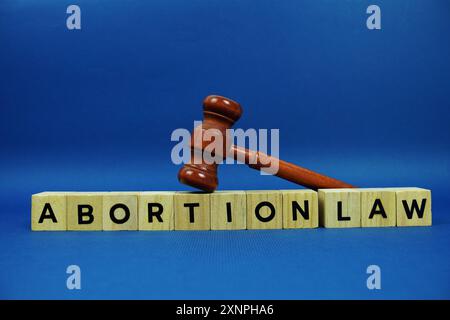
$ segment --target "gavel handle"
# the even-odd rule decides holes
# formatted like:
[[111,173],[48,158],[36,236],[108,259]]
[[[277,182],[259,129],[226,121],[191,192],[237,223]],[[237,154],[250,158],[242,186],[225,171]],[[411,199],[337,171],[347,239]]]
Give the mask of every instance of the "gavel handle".
[[277,159],[261,152],[251,150],[233,145],[228,155],[236,160],[240,161],[244,160],[244,163],[248,165],[248,166],[257,170],[268,171],[267,169],[273,161],[278,161],[279,165],[278,171],[275,175],[279,177],[314,190],[324,188],[354,188],[354,186],[344,182],[318,173],[282,160]]

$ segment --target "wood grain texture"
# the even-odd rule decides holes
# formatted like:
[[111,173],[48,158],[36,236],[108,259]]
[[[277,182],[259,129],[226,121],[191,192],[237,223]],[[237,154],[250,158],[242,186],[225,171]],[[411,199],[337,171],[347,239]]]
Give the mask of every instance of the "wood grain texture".
[[397,220],[397,226],[401,227],[410,226],[432,226],[432,206],[431,191],[426,189],[416,188],[396,188],[396,198]]
[[32,195],[31,226],[32,230],[78,230],[82,231],[95,230],[218,230],[316,228],[318,225],[330,228],[406,226],[428,226],[432,225],[431,198],[431,190],[417,188],[368,188],[362,189],[351,188],[343,189],[297,190],[227,191],[212,193],[192,192],[44,192]]
[[[205,98],[203,102],[203,115],[204,119],[201,125],[194,128],[190,144],[191,152],[191,161],[183,166],[178,173],[178,178],[180,182],[204,191],[210,192],[215,190],[218,186],[217,169],[218,165],[216,161],[204,161],[205,158],[211,156],[211,152],[204,152],[205,147],[210,145],[211,141],[205,138],[205,131],[210,129],[209,133],[213,130],[218,134],[220,134],[223,141],[226,141],[228,136],[227,129],[230,129],[236,121],[240,118],[242,111],[240,104],[228,98],[216,95],[210,95]],[[223,148],[219,147],[214,151],[216,158],[225,158],[228,153],[228,145],[224,143]],[[197,160],[195,155],[200,156]]]
[[138,230],[138,192],[110,192],[103,195],[103,230],[108,231]]
[[283,228],[286,229],[313,228],[317,228],[319,224],[318,203],[318,196],[316,191],[310,190],[281,190],[282,196],[283,218]]
[[67,230],[67,205],[65,192],[44,192],[32,195],[31,228],[34,231],[63,231]]
[[391,227],[396,226],[396,192],[391,188],[366,188],[364,189],[358,189],[361,193],[361,223],[362,227]]
[[174,197],[175,226],[175,230],[211,230],[210,209],[210,193],[194,192],[177,192]]
[[282,229],[283,224],[282,215],[282,195],[280,191],[272,190],[256,191],[246,191],[247,209],[247,229]]
[[69,192],[67,195],[67,229],[70,231],[98,231],[103,230],[103,197],[104,193],[98,192]]
[[138,210],[139,230],[151,231],[154,230],[174,230],[174,198],[175,192],[154,191],[156,192],[141,192],[138,196]]
[[[313,171],[268,155],[264,153],[247,149],[239,146],[232,145],[229,154],[229,156],[246,164],[251,168],[269,173],[281,178],[314,190],[317,190],[321,188],[354,188],[354,186],[350,184],[334,178]],[[273,169],[278,166],[278,170]]]
[[243,191],[217,191],[210,195],[211,209],[211,230],[239,230],[246,229],[247,216],[246,205],[246,193]]
[[360,192],[356,189],[318,189],[319,205],[319,213],[320,225],[329,228],[338,228],[361,227],[361,211]]

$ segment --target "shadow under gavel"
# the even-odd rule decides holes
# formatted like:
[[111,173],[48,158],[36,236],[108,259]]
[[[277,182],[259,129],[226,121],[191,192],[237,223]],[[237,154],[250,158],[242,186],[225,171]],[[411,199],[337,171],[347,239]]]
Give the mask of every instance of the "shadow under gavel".
[[[203,109],[204,119],[202,125],[194,129],[194,133],[191,140],[191,162],[183,166],[178,173],[178,178],[181,183],[191,186],[204,191],[211,192],[218,187],[217,168],[218,164],[213,162],[211,163],[203,161],[204,149],[211,141],[195,141],[196,137],[202,137],[205,130],[213,129],[218,132],[224,137],[227,137],[227,132],[240,117],[242,113],[242,109],[239,103],[227,98],[215,95],[212,95],[205,98],[203,102]],[[226,149],[226,145],[220,153],[225,156],[218,155],[222,158],[229,157],[246,164],[251,168],[272,173],[272,164],[276,163],[278,170],[272,174],[292,182],[315,190],[323,188],[355,188],[352,185],[293,164],[270,156],[261,152],[246,149],[235,145],[232,145]]]

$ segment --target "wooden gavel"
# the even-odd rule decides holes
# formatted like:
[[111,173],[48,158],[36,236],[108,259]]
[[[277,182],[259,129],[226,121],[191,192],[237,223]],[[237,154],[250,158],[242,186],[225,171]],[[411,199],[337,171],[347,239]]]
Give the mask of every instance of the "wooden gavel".
[[[215,95],[212,95],[205,98],[203,102],[203,109],[204,119],[202,125],[194,129],[194,133],[191,140],[191,158],[190,163],[184,165],[180,170],[178,174],[178,178],[181,183],[209,192],[213,191],[218,187],[217,169],[218,163],[213,163],[209,164],[204,161],[194,161],[199,164],[193,162],[195,155],[203,155],[204,149],[209,142],[201,141],[199,146],[194,140],[199,133],[203,137],[204,130],[213,129],[217,130],[225,137],[227,132],[240,117],[242,113],[242,109],[239,103],[227,98]],[[274,160],[278,162],[278,171],[274,174],[281,178],[312,189],[329,188],[354,188],[352,185],[318,173],[275,158],[261,152],[249,150],[232,144],[227,150],[225,145],[222,151],[223,158],[230,157],[241,162],[243,159],[245,164],[254,169],[266,171]]]

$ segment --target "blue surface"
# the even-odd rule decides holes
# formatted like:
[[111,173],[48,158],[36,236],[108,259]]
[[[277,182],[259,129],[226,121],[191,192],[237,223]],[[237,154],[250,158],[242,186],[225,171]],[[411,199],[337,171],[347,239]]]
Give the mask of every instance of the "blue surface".
[[[450,104],[448,94],[450,86],[450,6],[448,1],[375,1],[382,9],[382,30],[369,31],[365,25],[367,1],[128,1],[76,1],[82,11],[82,31],[70,31],[65,28],[66,10],[71,1],[0,1],[0,298],[287,298],[450,298],[450,196],[448,189],[450,158]],[[192,128],[192,119],[201,120],[201,100],[209,93],[223,94],[242,103],[245,112],[237,127],[280,128],[281,158],[364,187],[417,186],[433,190],[433,227],[337,230],[333,229],[217,232],[76,232],[34,233],[30,231],[30,194],[50,190],[188,190],[176,181],[178,167],[170,163],[171,131],[180,127]],[[263,175],[242,165],[220,167],[221,189],[263,189],[296,188],[293,184]],[[382,290],[372,292],[366,288],[366,267],[372,263],[382,267]],[[66,266],[77,263],[82,269],[82,291],[66,290]]]

